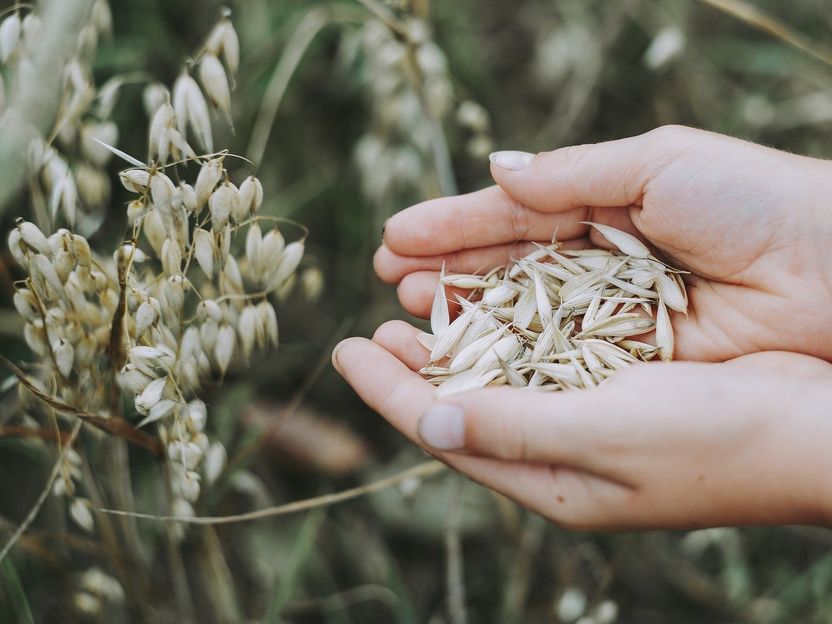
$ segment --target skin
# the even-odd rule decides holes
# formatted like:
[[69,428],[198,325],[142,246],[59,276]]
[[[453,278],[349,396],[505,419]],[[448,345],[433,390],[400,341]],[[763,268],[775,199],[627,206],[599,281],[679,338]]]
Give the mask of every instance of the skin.
[[415,340],[416,329],[400,320],[384,324],[370,341],[356,337],[343,342],[332,355],[335,366],[366,403],[411,439],[456,469],[568,528],[603,530],[799,523],[828,525],[832,519],[827,442],[832,436],[832,364],[832,325],[829,320],[832,298],[832,164],[792,155],[715,134],[679,127],[664,127],[635,138],[540,153],[521,171],[491,165],[497,186],[466,195],[427,201],[397,214],[388,223],[374,264],[382,280],[398,284],[401,304],[414,315],[428,317],[442,261],[450,272],[488,269],[529,251],[532,241],[549,241],[553,232],[568,245],[607,244],[580,221],[592,220],[627,230],[650,242],[674,263],[689,268],[690,314],[673,316],[677,362],[634,365],[599,387],[579,392],[537,393],[502,387],[464,393],[437,403],[433,388],[415,372],[427,362],[427,353]]

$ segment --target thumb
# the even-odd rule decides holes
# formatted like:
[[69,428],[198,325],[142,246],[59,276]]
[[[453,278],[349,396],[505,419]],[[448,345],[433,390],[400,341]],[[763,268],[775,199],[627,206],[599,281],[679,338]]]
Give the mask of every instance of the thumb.
[[653,174],[661,168],[664,155],[671,153],[663,147],[678,140],[671,137],[672,133],[680,135],[697,132],[686,128],[664,127],[639,136],[607,142],[566,147],[534,155],[526,152],[508,151],[493,152],[490,156],[492,176],[499,186],[514,199],[526,207],[543,212],[558,212],[578,207],[623,207],[641,205],[644,189]]
[[581,392],[545,393],[524,392],[509,388],[493,388],[463,393],[431,404],[418,422],[418,435],[425,447],[444,452],[450,451],[514,461],[559,464],[590,470],[608,469],[602,446],[610,426],[608,415],[613,407],[605,389],[599,388]]

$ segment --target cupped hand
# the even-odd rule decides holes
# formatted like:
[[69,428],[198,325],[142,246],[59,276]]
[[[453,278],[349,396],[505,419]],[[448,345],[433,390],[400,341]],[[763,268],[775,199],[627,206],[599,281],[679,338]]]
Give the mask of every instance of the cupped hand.
[[492,159],[492,174],[498,185],[470,194],[428,201],[393,216],[386,225],[383,244],[374,258],[377,272],[385,281],[399,283],[399,297],[407,310],[419,316],[428,316],[440,267],[444,261],[449,272],[474,272],[500,265],[531,250],[531,241],[548,242],[555,235],[567,245],[607,244],[596,232],[590,233],[582,221],[599,221],[642,236],[676,264],[691,271],[689,316],[674,315],[677,359],[719,361],[765,350],[787,350],[832,360],[832,163],[793,155],[712,133],[681,127],[663,127],[641,136],[599,144],[569,147],[537,155],[502,152]]
[[827,410],[832,401],[832,365],[812,357],[776,352],[744,356],[725,363],[678,362],[638,364],[619,372],[601,386],[588,390],[546,393],[502,387],[471,391],[437,402],[434,388],[415,371],[427,362],[428,354],[415,340],[416,328],[395,320],[380,327],[372,341],[354,337],[340,344],[333,356],[335,366],[367,404],[408,437],[472,479],[503,493],[562,526],[575,529],[608,530],[766,524],[828,524],[832,518],[832,488],[828,442],[832,437],[832,421]]

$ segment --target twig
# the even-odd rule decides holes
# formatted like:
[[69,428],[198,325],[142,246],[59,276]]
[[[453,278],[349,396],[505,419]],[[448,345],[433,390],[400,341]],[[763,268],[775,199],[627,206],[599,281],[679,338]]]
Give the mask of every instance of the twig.
[[699,0],[703,3],[734,17],[755,28],[785,42],[820,61],[832,66],[832,53],[815,42],[810,40],[802,33],[792,28],[787,24],[756,6],[744,0]]
[[461,546],[460,529],[462,518],[462,489],[463,483],[461,475],[454,475],[449,484],[449,497],[446,515],[445,540],[446,560],[446,586],[449,620],[451,624],[467,624],[467,616],[464,579],[464,566]]
[[99,509],[98,511],[115,515],[126,515],[141,519],[202,525],[228,524],[290,514],[321,507],[329,506],[383,490],[415,477],[426,478],[437,474],[445,468],[444,464],[436,461],[427,461],[386,478],[357,487],[330,494],[235,515],[221,516],[181,517],[168,515],[164,516],[146,513],[137,513],[114,509]]
[[[48,479],[41,493],[33,506],[27,515],[0,551],[0,561],[1,563],[11,549],[24,533],[36,518],[40,510],[46,501],[61,471],[63,461],[61,452],[55,463]],[[70,433],[67,442],[67,447],[71,445],[75,440],[81,428],[82,422],[77,420]]]
[[4,356],[0,355],[0,364],[9,369],[28,390],[56,411],[70,416],[74,416],[84,422],[113,435],[123,438],[147,449],[159,456],[163,456],[162,444],[159,440],[137,429],[121,418],[112,417],[108,418],[88,413],[61,401],[40,390],[28,377],[22,370]]

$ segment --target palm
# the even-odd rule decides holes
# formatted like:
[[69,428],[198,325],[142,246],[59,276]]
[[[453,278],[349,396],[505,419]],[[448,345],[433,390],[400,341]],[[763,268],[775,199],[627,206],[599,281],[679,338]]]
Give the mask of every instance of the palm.
[[[649,166],[635,184],[614,180],[622,188],[573,190],[570,182],[546,179],[552,193],[510,188],[513,198],[498,188],[421,204],[395,216],[388,225],[384,245],[376,257],[376,268],[384,279],[401,282],[399,293],[405,308],[419,316],[427,316],[441,262],[451,271],[486,270],[528,250],[530,241],[547,241],[554,232],[567,244],[586,244],[587,227],[579,223],[590,219],[641,234],[675,262],[690,270],[690,316],[674,316],[678,358],[696,360],[722,360],[763,350],[784,349],[832,358],[832,331],[821,337],[817,329],[826,326],[832,291],[826,278],[831,264],[821,252],[823,241],[832,239],[832,227],[812,227],[817,207],[823,205],[825,190],[808,184],[819,162],[783,154],[724,137],[684,130],[673,148]],[[592,244],[606,244],[593,233]],[[494,171],[499,183],[503,172]],[[819,253],[812,255],[814,240]]]
[[[832,424],[824,411],[832,376],[832,365],[814,358],[786,353],[765,353],[718,364],[676,362],[640,364],[615,374],[606,384],[591,390],[556,393],[527,392],[507,387],[479,390],[452,397],[468,415],[465,452],[441,452],[440,459],[476,480],[569,528],[609,529],[769,523],[824,522],[824,471],[813,470],[806,477],[806,464],[826,455],[825,441],[832,432]],[[336,366],[364,400],[413,441],[420,442],[417,427],[420,418],[435,400],[433,388],[416,373],[429,356],[415,339],[416,329],[400,321],[383,324],[372,342],[361,339],[348,340],[336,353]]]

